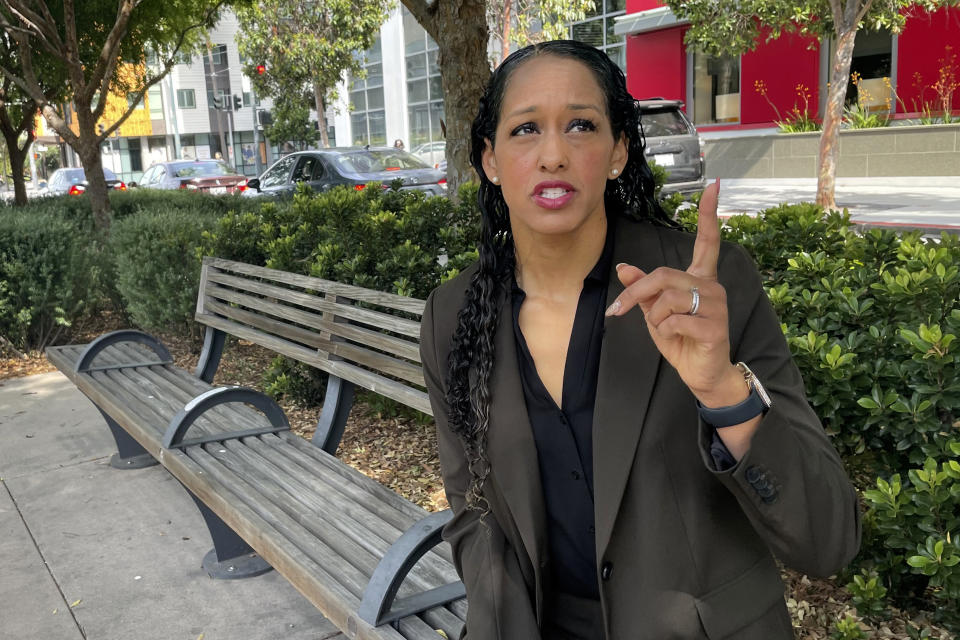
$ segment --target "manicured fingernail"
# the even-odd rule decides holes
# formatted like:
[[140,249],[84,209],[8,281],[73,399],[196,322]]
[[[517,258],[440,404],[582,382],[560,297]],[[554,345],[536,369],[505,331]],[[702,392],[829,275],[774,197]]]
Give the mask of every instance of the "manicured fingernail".
[[622,304],[620,300],[618,299],[607,308],[605,312],[605,316],[609,317],[615,314],[620,311]]
[[627,266],[627,263],[620,262],[622,263],[618,263],[615,267],[616,270],[619,271],[621,267]]

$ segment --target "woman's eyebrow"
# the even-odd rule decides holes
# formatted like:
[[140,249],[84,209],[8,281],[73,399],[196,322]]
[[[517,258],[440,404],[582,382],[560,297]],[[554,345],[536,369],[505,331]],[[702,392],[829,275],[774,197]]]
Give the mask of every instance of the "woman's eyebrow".
[[[599,113],[603,113],[601,109],[597,106],[592,104],[586,104],[572,103],[567,105],[567,110],[575,111],[582,110],[593,110]],[[538,107],[534,105],[518,109],[505,116],[508,118],[523,114],[532,113],[538,111]]]

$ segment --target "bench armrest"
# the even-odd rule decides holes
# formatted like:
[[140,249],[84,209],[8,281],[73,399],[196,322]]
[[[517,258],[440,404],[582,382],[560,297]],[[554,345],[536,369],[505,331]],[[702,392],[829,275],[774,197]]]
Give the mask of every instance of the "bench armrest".
[[[101,335],[87,345],[77,361],[75,368],[75,373],[82,373],[94,370],[123,368],[134,366],[144,366],[166,364],[173,364],[173,359],[166,347],[154,337],[146,333],[135,330],[118,330]],[[141,344],[148,347],[159,357],[161,361],[142,362],[93,368],[92,363],[96,356],[109,346],[126,342],[132,342]]]
[[[281,407],[270,397],[253,389],[241,387],[221,387],[207,391],[188,402],[171,420],[162,440],[162,446],[167,449],[178,448],[209,442],[216,442],[285,431],[290,429],[289,423]],[[271,426],[262,428],[216,434],[185,440],[183,438],[190,426],[206,411],[218,405],[233,402],[249,404],[260,410],[270,420]]]
[[394,602],[397,591],[408,573],[424,554],[440,543],[443,528],[452,518],[452,511],[448,509],[425,517],[404,532],[389,549],[375,570],[365,590],[358,612],[358,617],[375,627],[466,597],[465,588],[462,582],[451,583]]

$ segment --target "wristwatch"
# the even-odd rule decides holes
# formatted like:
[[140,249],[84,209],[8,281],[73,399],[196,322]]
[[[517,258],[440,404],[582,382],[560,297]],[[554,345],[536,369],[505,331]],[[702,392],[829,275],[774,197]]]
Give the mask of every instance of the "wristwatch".
[[743,423],[767,411],[772,403],[770,397],[755,375],[744,362],[738,362],[735,366],[742,372],[749,391],[747,399],[735,405],[717,408],[708,408],[697,402],[700,416],[707,423],[717,428],[721,428]]

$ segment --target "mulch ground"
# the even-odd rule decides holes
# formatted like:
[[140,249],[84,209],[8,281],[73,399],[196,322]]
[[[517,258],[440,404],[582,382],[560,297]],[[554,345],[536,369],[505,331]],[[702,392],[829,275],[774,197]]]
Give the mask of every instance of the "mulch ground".
[[[433,424],[423,425],[412,419],[383,417],[361,402],[357,402],[351,412],[338,455],[346,463],[429,511],[438,511],[448,506],[443,492]],[[831,638],[830,631],[838,619],[848,614],[857,615],[848,593],[829,580],[813,579],[784,568],[782,575],[788,590],[787,606],[793,620],[796,638],[804,640],[824,640]],[[273,356],[269,351],[247,342],[232,340],[227,346],[214,382],[219,385],[233,384],[263,389],[263,376]],[[933,625],[924,614],[910,615],[901,611],[893,611],[889,620],[870,623],[860,621],[865,639],[909,639],[907,623],[919,628],[930,627],[933,639],[956,640],[954,635]],[[0,380],[54,371],[40,352],[14,354],[0,346]],[[312,437],[320,411],[319,407],[302,407],[286,398],[278,401],[286,413],[294,431],[306,440]],[[177,365],[189,369],[195,367],[201,346],[191,340],[171,335],[157,334],[170,350]],[[121,328],[120,320],[106,313],[75,328],[73,343],[84,343],[106,331]]]

